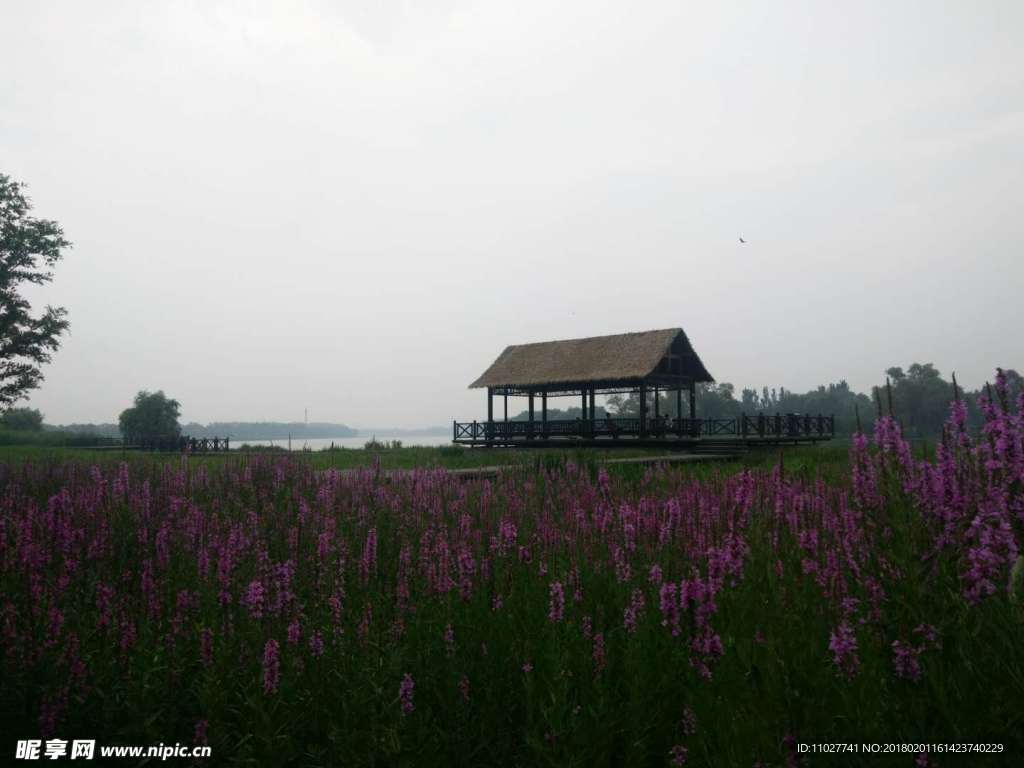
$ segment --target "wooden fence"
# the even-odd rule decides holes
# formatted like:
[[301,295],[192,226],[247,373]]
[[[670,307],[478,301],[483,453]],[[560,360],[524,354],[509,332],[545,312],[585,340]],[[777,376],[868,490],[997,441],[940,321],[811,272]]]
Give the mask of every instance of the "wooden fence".
[[740,438],[785,439],[827,439],[833,437],[835,432],[834,415],[779,414],[769,415],[761,413],[755,416],[742,415],[734,418],[715,419],[665,418],[618,418],[533,421],[453,422],[453,441],[459,443],[500,442],[567,437],[590,439],[596,438],[643,437],[661,437],[694,438],[724,436]]

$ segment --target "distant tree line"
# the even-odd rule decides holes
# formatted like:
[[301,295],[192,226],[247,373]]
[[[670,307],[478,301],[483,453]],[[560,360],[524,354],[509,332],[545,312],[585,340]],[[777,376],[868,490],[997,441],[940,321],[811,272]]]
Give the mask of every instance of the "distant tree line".
[[[932,363],[914,363],[906,369],[895,367],[887,369],[886,376],[869,394],[854,392],[846,380],[819,386],[802,394],[783,388],[742,389],[737,397],[735,385],[728,382],[697,385],[695,399],[696,413],[699,418],[734,418],[744,413],[751,415],[761,412],[835,415],[837,434],[850,435],[856,430],[858,415],[864,429],[869,429],[879,408],[888,413],[890,398],[893,411],[908,437],[934,437],[940,434],[954,396],[953,379],[946,381]],[[611,416],[639,416],[639,397],[635,394],[609,396],[606,405]],[[967,404],[969,427],[978,428],[983,420],[977,402],[984,389],[965,391],[959,387],[958,392]],[[1016,398],[1024,389],[1024,378],[1014,369],[1005,370],[1010,396]],[[659,394],[660,413],[676,417],[676,397],[674,392]],[[548,419],[574,419],[581,416],[581,408],[556,409],[548,407]],[[509,419],[527,420],[527,411],[522,411]],[[688,416],[688,399],[683,395],[683,415]],[[604,418],[605,407],[596,407],[597,418]],[[535,405],[535,419],[540,419],[540,410]],[[653,402],[649,401],[648,407],[653,414]]]
[[[565,409],[553,408],[549,406],[547,412],[547,418],[550,420],[573,420],[578,418],[582,418],[582,407],[570,407]],[[528,410],[524,410],[514,416],[510,415],[509,421],[528,421]],[[604,405],[596,405],[595,410],[596,418],[603,419],[606,414]],[[539,403],[535,403],[535,412],[534,417],[535,421],[541,419],[541,409]]]
[[[735,385],[728,382],[697,385],[695,409],[699,418],[733,418],[745,413],[751,415],[761,412],[835,415],[837,434],[848,435],[856,430],[858,417],[865,429],[869,428],[877,411],[892,411],[909,437],[934,437],[940,434],[954,395],[954,379],[946,380],[932,363],[914,363],[906,369],[891,366],[871,394],[854,392],[844,379],[800,394],[784,388],[742,389],[737,398]],[[47,425],[38,409],[11,408],[0,414],[0,430],[10,433],[60,432],[71,438],[124,436],[129,439],[170,439],[182,434],[192,437],[227,437],[233,440],[271,440],[354,437],[360,432],[342,424],[315,422],[215,422],[204,425],[192,422],[181,427],[178,423],[179,403],[160,392],[140,392],[136,396],[133,406],[122,413],[118,424],[91,424]],[[635,416],[640,413],[637,394],[609,396],[605,405],[596,405],[596,416]],[[971,391],[956,389],[967,405],[969,427],[978,428],[983,420],[977,402],[984,388]],[[1004,370],[1010,397],[1016,399],[1024,390],[1024,378],[1015,369]],[[548,407],[549,420],[572,420],[583,416],[579,405],[563,409]],[[676,417],[676,398],[674,392],[660,393],[659,412]],[[529,413],[525,409],[509,419],[524,422]],[[540,419],[540,406],[535,403],[534,419]],[[688,399],[684,397],[683,415],[688,415]]]
[[[190,421],[180,427],[180,434],[197,438],[228,437],[234,440],[254,440],[287,439],[290,433],[293,439],[316,438],[354,437],[359,434],[356,430],[342,424],[322,423],[310,423],[308,427],[301,422],[213,422],[205,425]],[[43,429],[79,435],[88,435],[96,437],[122,437],[119,424],[105,423],[74,423],[63,425],[43,425]]]

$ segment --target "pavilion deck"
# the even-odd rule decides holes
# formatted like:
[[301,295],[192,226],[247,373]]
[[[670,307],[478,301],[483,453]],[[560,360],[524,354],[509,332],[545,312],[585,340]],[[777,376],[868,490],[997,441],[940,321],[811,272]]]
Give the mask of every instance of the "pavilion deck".
[[759,415],[720,419],[684,418],[607,418],[533,421],[529,420],[453,422],[453,442],[461,445],[499,447],[552,447],[569,445],[595,447],[658,447],[688,449],[698,449],[703,446],[721,449],[731,444],[737,447],[786,443],[810,443],[833,439],[835,432],[834,416],[790,414]]

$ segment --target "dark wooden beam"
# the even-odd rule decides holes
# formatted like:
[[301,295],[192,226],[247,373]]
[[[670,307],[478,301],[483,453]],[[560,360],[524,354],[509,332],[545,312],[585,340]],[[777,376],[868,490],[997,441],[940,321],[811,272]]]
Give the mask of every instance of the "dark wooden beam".
[[682,419],[684,418],[683,414],[682,397],[682,388],[676,388],[676,417],[678,421],[678,433],[681,437],[683,433]]
[[528,428],[527,432],[529,437],[533,437],[533,426],[535,413],[534,400],[534,393],[531,391],[528,396]]
[[696,417],[695,402],[695,382],[691,382],[689,390],[689,406],[690,418],[692,419]]
[[640,420],[639,429],[640,437],[646,437],[647,433],[646,424],[647,404],[646,400],[647,394],[647,388],[645,384],[641,383],[639,389]]
[[542,392],[541,399],[542,407],[541,405],[542,421],[542,437],[547,438],[547,391]]

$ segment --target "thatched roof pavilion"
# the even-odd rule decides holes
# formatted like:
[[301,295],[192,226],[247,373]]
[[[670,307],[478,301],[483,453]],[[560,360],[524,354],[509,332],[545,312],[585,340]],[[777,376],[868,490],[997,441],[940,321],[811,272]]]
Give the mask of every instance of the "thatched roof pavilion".
[[508,346],[495,361],[469,388],[492,388],[495,394],[566,393],[595,389],[600,392],[634,390],[642,383],[662,386],[668,389],[689,388],[694,382],[710,382],[714,380],[694,350],[682,329],[676,328]]
[[[487,421],[453,422],[453,443],[486,447],[539,447],[565,445],[605,446],[630,444],[641,446],[734,454],[738,445],[810,442],[831,439],[835,432],[834,416],[802,414],[742,414],[727,418],[696,418],[695,398],[696,384],[714,380],[680,328],[508,346],[470,388],[487,388]],[[595,394],[638,394],[639,414],[609,414],[597,419]],[[582,415],[548,420],[548,397],[579,396]],[[508,419],[508,397],[523,396],[529,398],[528,419]],[[662,415],[660,393],[675,392],[675,405]],[[495,394],[504,398],[504,419],[494,420],[493,403]],[[534,402],[538,394],[541,401],[540,419],[536,421]],[[683,392],[688,394],[688,413],[684,408]]]
[[488,423],[493,425],[493,395],[502,395],[505,400],[505,418],[507,422],[507,397],[516,395],[529,397],[529,424],[534,422],[534,395],[540,395],[542,402],[542,426],[547,424],[547,397],[577,395],[581,397],[583,420],[592,422],[595,415],[595,394],[639,392],[641,406],[640,433],[646,433],[648,391],[653,393],[656,418],[658,407],[657,391],[674,390],[677,394],[677,416],[682,416],[682,391],[688,391],[690,419],[694,417],[694,392],[696,383],[714,381],[681,328],[675,328],[568,340],[544,342],[509,346],[469,388],[486,388],[488,392]]

